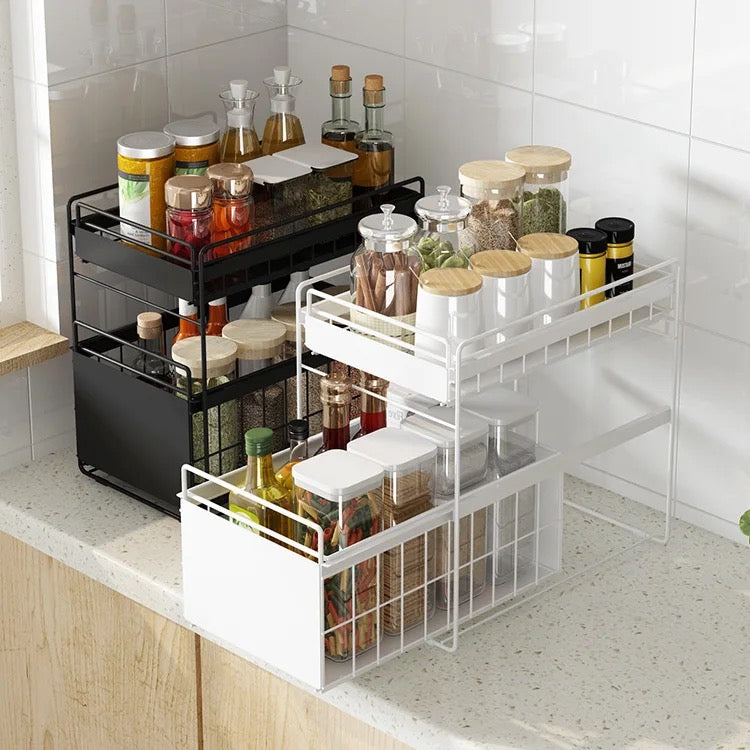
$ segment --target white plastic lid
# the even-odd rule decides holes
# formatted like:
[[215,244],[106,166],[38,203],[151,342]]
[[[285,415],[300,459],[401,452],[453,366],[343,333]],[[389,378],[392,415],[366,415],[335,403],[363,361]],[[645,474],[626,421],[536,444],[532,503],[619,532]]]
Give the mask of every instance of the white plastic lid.
[[276,157],[304,166],[319,170],[323,170],[343,164],[358,159],[357,154],[320,143],[307,143],[277,153]]
[[197,315],[197,307],[192,303],[179,297],[178,306],[178,311],[180,315],[184,316],[188,316]]
[[493,426],[514,426],[526,421],[535,415],[539,410],[539,403],[526,396],[499,385],[495,385],[463,398],[462,405],[466,411],[483,419]]
[[127,158],[140,159],[151,159],[164,157],[174,152],[175,140],[172,136],[163,132],[149,131],[142,131],[121,136],[117,142],[117,153]]
[[437,401],[416,392],[407,389],[394,383],[390,383],[388,388],[387,395],[388,401],[397,406],[401,406],[410,409],[417,409],[425,411],[432,406],[438,405]]
[[369,434],[358,438],[347,445],[347,452],[364,457],[380,465],[386,472],[404,472],[414,470],[420,464],[436,456],[437,450],[435,443],[393,427],[385,427]]
[[272,155],[270,156],[262,156],[244,163],[253,170],[253,181],[259,184],[277,184],[309,174],[313,171],[309,167]]
[[[454,428],[445,427],[419,415],[411,415],[401,422],[401,428],[413,434],[417,434],[429,440],[442,449],[452,448],[454,444]],[[462,409],[461,417],[460,443],[464,445],[488,436],[488,423]],[[427,410],[428,415],[453,423],[455,416],[455,409],[451,406],[444,406],[438,405]]]
[[210,144],[218,140],[219,136],[219,130],[213,115],[208,114],[200,117],[173,121],[167,124],[163,129],[166,134],[171,136],[176,140],[177,146],[192,147]]
[[347,501],[371,490],[379,489],[382,479],[382,468],[374,462],[343,450],[334,449],[312,457],[295,465],[292,469],[293,482],[296,486],[314,493],[332,502]]

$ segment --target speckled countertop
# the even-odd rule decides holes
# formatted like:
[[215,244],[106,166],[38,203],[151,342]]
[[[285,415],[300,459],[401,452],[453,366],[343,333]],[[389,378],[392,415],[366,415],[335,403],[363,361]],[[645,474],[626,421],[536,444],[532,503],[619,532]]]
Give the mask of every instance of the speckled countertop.
[[[455,656],[425,645],[323,695],[323,699],[417,748],[443,749],[482,748],[537,750],[693,750],[750,748],[750,550],[679,522],[667,548],[648,542],[632,547],[634,538],[626,532],[574,511],[566,511],[564,570],[576,573],[615,549],[623,552],[595,570],[566,581],[464,634]],[[0,475],[0,529],[188,628],[181,614],[179,523],[80,475],[70,452]],[[566,479],[566,498],[601,509],[616,508],[622,517],[656,529],[657,514],[578,480]]]

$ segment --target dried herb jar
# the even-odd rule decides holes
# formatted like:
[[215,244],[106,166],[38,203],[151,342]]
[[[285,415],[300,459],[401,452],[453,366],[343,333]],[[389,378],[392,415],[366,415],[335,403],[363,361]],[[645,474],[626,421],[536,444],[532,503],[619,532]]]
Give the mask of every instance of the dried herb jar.
[[[425,512],[434,506],[434,477],[437,448],[432,442],[398,429],[387,427],[352,441],[347,447],[348,452],[375,462],[383,468],[382,500],[383,528],[387,529]],[[381,621],[385,634],[394,635],[422,623],[434,613],[434,587],[431,582],[435,574],[434,532],[428,532],[383,553],[381,560],[381,586],[380,593]]]
[[[325,555],[331,555],[379,532],[382,528],[382,469],[376,463],[336,448],[296,464],[292,470],[297,515],[321,525],[324,536],[323,550]],[[375,645],[379,636],[377,621],[377,557],[372,557],[325,580],[323,597],[325,654],[331,660],[342,661],[350,659],[354,651],[359,655]],[[317,532],[299,523],[298,541],[317,552],[318,548]]]
[[473,205],[464,198],[449,195],[451,188],[447,186],[437,186],[438,195],[428,196],[417,201],[415,208],[420,224],[411,253],[418,253],[422,266],[422,272],[435,268],[467,268],[470,256],[475,252],[475,245],[472,233],[468,231],[467,222]]
[[569,172],[572,160],[570,153],[561,148],[546,146],[529,145],[515,148],[506,152],[505,158],[507,162],[520,166],[525,170],[525,179],[523,213],[521,227],[521,235],[544,232],[559,233],[566,233],[567,209],[569,197]]
[[205,175],[209,166],[219,161],[219,129],[211,115],[197,118],[177,120],[167,124],[164,128],[164,133],[175,139],[175,175]]
[[469,200],[472,205],[467,222],[468,228],[472,234],[476,251],[487,250],[516,250],[516,240],[520,237],[523,218],[523,194],[525,171],[521,166],[497,160],[485,160],[465,163],[459,169],[459,179],[461,187],[461,196]]
[[168,252],[190,260],[193,250],[197,261],[199,251],[211,241],[212,197],[211,183],[205,176],[183,175],[170,178],[166,183],[164,189],[166,205],[167,231],[176,241],[170,240],[167,244]]

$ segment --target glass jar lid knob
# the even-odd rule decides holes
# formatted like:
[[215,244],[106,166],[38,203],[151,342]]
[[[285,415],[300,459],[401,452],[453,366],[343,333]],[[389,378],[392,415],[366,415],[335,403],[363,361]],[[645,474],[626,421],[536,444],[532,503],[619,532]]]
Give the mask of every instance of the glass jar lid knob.
[[383,229],[388,230],[393,228],[393,219],[391,215],[395,209],[395,205],[391,204],[382,204],[380,207],[384,215],[383,222]]
[[438,186],[437,190],[440,197],[439,198],[438,207],[442,210],[447,210],[449,207],[449,203],[448,196],[452,187],[443,185],[444,186]]

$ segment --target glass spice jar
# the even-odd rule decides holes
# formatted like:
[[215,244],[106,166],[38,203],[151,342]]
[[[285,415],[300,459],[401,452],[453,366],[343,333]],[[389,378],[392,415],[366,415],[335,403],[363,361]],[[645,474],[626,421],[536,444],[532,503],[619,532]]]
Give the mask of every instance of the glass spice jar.
[[212,115],[197,118],[177,120],[167,124],[163,129],[165,134],[172,136],[175,140],[175,175],[205,175],[207,168],[219,161],[219,129]]
[[[164,250],[166,240],[147,231],[146,226],[164,232],[166,227],[164,191],[165,182],[175,173],[175,139],[162,132],[144,131],[121,136],[117,142],[118,191],[120,216],[139,225],[120,224],[120,233],[134,240]],[[153,255],[159,254],[139,247],[143,251]]]
[[523,193],[525,170],[520,166],[496,160],[466,162],[459,169],[459,179],[461,187],[461,195],[469,200],[472,206],[467,222],[467,226],[473,237],[476,251],[494,249],[516,250],[516,241],[520,236],[522,224],[523,200]]
[[170,178],[166,183],[164,192],[167,206],[167,233],[178,241],[169,240],[167,249],[171,253],[190,261],[193,251],[197,262],[200,250],[210,242],[212,205],[211,182],[204,176],[184,175]]
[[473,205],[464,198],[449,195],[451,188],[447,186],[437,186],[438,195],[427,196],[416,202],[415,211],[421,223],[421,227],[414,240],[415,247],[409,252],[419,254],[422,266],[422,272],[435,268],[468,268],[469,258],[475,252],[475,244],[473,236],[467,229],[467,220]]
[[[252,195],[253,171],[244,164],[230,163],[220,163],[209,167],[206,174],[212,185],[213,201],[213,212],[211,228],[211,243],[217,243],[250,232],[253,226],[254,206]],[[209,252],[212,258],[222,257],[239,251],[249,247],[253,238],[245,239],[227,243],[214,248]]]
[[[577,241],[580,271],[580,293],[584,294],[602,288],[607,282],[606,274],[607,260],[607,234],[597,229],[583,227],[569,230],[566,234]],[[585,309],[605,300],[605,292],[601,291],[584,298],[580,303],[580,308]]]
[[333,373],[321,378],[321,399],[323,410],[322,444],[317,454],[336,449],[344,450],[350,439],[350,411],[352,396],[351,380],[345,376]]
[[566,233],[567,207],[569,196],[569,181],[568,176],[571,163],[571,155],[564,149],[546,146],[528,145],[509,150],[505,155],[506,161],[521,167],[525,170],[525,179],[521,235],[536,233]]

